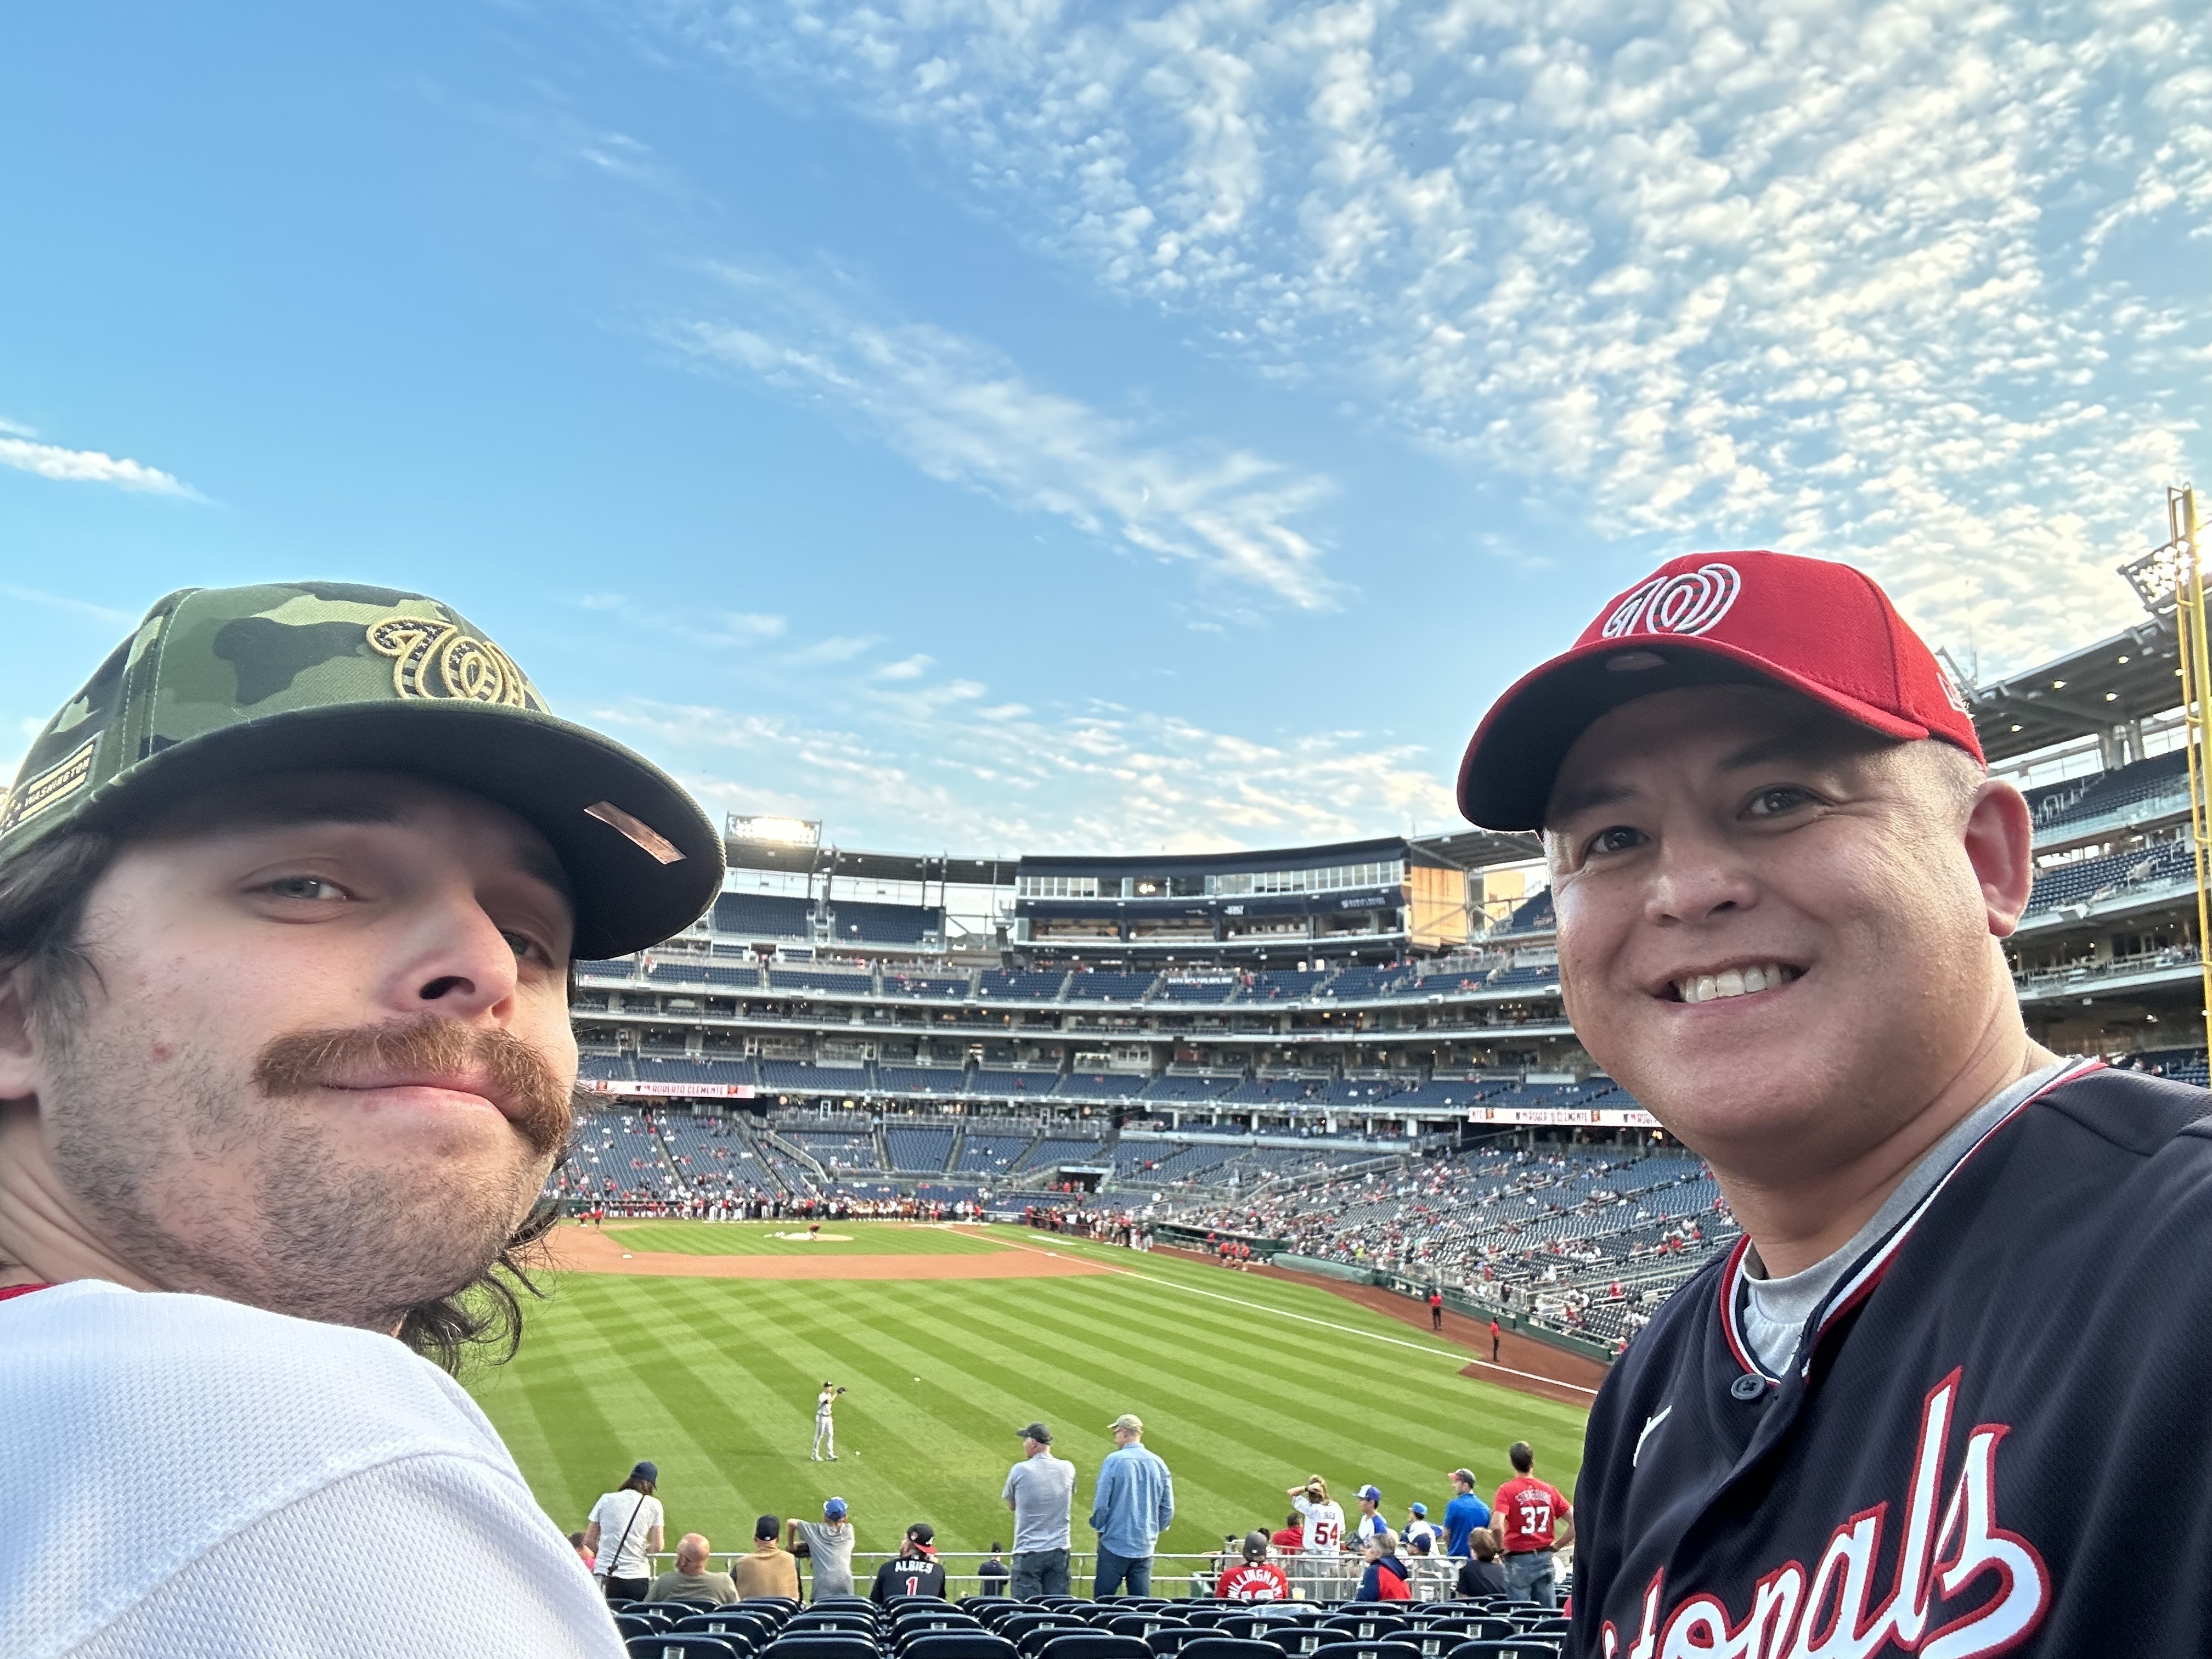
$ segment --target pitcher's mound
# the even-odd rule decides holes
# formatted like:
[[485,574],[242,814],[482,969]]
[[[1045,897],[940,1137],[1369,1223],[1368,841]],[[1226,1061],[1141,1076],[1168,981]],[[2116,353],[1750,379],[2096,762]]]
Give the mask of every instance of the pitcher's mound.
[[828,1232],[782,1231],[769,1235],[776,1239],[799,1243],[853,1242],[853,1236]]

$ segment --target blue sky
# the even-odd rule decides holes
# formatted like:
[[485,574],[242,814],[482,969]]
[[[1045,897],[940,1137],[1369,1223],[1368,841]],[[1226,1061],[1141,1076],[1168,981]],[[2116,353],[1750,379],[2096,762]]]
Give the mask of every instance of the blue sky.
[[2212,332],[2203,276],[2212,223],[2212,33],[2196,7],[1448,0],[1431,7],[1224,0],[1141,10],[1011,0],[392,4],[370,9],[82,4],[15,11],[0,60],[0,766],[154,597],[173,587],[312,574],[420,588],[457,604],[520,659],[562,712],[612,729],[677,771],[716,810],[803,812],[845,845],[985,853],[1273,845],[1455,823],[1446,785],[1486,700],[1652,562],[1689,548],[1770,545],[1850,559],[1877,574],[1933,640],[1994,673],[2136,615],[2113,565],[2160,533],[2161,489],[2203,467]]

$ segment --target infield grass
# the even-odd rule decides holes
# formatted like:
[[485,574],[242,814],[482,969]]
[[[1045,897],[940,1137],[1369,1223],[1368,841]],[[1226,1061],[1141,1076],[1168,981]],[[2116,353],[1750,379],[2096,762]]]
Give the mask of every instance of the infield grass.
[[[1042,1418],[1079,1468],[1075,1547],[1092,1547],[1085,1521],[1112,1416],[1134,1410],[1174,1474],[1179,1514],[1162,1551],[1211,1551],[1225,1534],[1283,1522],[1286,1486],[1320,1472],[1350,1515],[1361,1482],[1378,1484],[1394,1527],[1417,1499],[1439,1517],[1453,1466],[1470,1466],[1486,1498],[1510,1474],[1504,1449],[1516,1438],[1532,1443],[1540,1474],[1571,1494],[1585,1412],[1457,1375],[1473,1355],[1319,1288],[1006,1227],[994,1231],[1016,1245],[1090,1257],[1124,1271],[1111,1275],[989,1281],[785,1281],[554,1274],[548,1304],[532,1305],[520,1358],[469,1379],[549,1513],[570,1531],[641,1457],[658,1462],[671,1548],[682,1532],[704,1531],[719,1551],[745,1548],[757,1514],[817,1517],[826,1496],[848,1499],[862,1551],[892,1549],[907,1522],[929,1520],[945,1550],[979,1550],[1007,1540],[1012,1522],[999,1497],[1024,1425]],[[635,1229],[636,1248],[727,1254],[737,1224],[655,1223]],[[815,1394],[826,1377],[850,1388],[837,1410],[838,1463],[809,1462]],[[1006,1246],[924,1229],[884,1229],[995,1250]],[[855,1222],[834,1228],[856,1236],[848,1252],[888,1253]]]

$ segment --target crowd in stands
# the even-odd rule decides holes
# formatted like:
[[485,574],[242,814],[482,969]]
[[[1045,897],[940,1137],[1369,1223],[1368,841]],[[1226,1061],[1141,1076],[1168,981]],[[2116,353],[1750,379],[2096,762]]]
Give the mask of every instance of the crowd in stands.
[[[603,1589],[624,1637],[669,1639],[686,1659],[708,1650],[681,1639],[693,1632],[744,1637],[740,1659],[772,1659],[786,1638],[876,1633],[881,1620],[942,1603],[972,1582],[979,1592],[930,1617],[927,1629],[1019,1636],[1135,1615],[1146,1624],[1219,1628],[1207,1606],[1322,1616],[1340,1607],[1362,1619],[1390,1614],[1389,1632],[1434,1631],[1458,1639],[1560,1635],[1557,1556],[1571,1544],[1575,1518],[1566,1497],[1538,1477],[1526,1443],[1508,1449],[1515,1474],[1486,1504],[1468,1468],[1453,1469],[1435,1522],[1425,1502],[1406,1504],[1402,1525],[1393,1525],[1378,1486],[1360,1485],[1349,1516],[1322,1474],[1308,1474],[1286,1489],[1291,1508],[1279,1530],[1264,1523],[1228,1536],[1212,1557],[1161,1558],[1158,1543],[1176,1515],[1173,1472],[1144,1442],[1143,1419],[1124,1412],[1109,1426],[1115,1446],[1098,1467],[1085,1522],[1093,1539],[1088,1598],[1074,1547],[1080,1472],[1054,1451],[1052,1428],[1038,1420],[1016,1431],[1022,1453],[1007,1471],[1001,1496],[1012,1516],[1012,1552],[1000,1540],[957,1581],[930,1522],[911,1522],[861,1589],[857,1522],[843,1497],[822,1499],[819,1521],[759,1516],[749,1551],[728,1553],[717,1570],[711,1540],[695,1531],[678,1539],[672,1565],[659,1570],[666,1528],[656,1463],[639,1462],[622,1485],[600,1498],[571,1543]],[[1491,1631],[1398,1619],[1437,1611],[1498,1626]],[[1156,1569],[1179,1559],[1162,1584],[1183,1589],[1182,1596],[1155,1596]],[[1048,1644],[1024,1643],[1022,1655],[1051,1659]],[[792,1659],[865,1659],[865,1655],[802,1654]],[[1007,1625],[1032,1609],[1051,1623]]]

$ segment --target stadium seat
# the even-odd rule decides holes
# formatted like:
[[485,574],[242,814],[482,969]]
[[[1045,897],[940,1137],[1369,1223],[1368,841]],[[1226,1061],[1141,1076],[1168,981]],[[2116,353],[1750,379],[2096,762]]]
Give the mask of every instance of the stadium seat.
[[921,1633],[903,1641],[898,1647],[899,1659],[1018,1659],[1018,1650],[1004,1638],[979,1629],[971,1632],[952,1631]]
[[932,1598],[926,1601],[900,1598],[887,1609],[896,1634],[906,1638],[933,1631],[984,1631],[984,1625],[974,1613]]
[[1040,1628],[1084,1629],[1084,1622],[1073,1613],[1036,1607],[1017,1605],[1017,1610],[990,1620],[992,1627],[998,1634],[1019,1645],[1024,1636]]
[[1561,1644],[1553,1639],[1523,1637],[1467,1642],[1452,1650],[1448,1659],[1558,1659],[1561,1652]]
[[667,1632],[629,1638],[624,1646],[630,1659],[745,1659],[739,1649],[720,1637],[704,1634]]
[[1361,1605],[1357,1611],[1341,1612],[1325,1620],[1322,1626],[1323,1630],[1349,1632],[1359,1643],[1389,1638],[1405,1621],[1395,1610],[1388,1612],[1375,1610],[1379,1604]]
[[1143,1639],[1095,1630],[1088,1631],[1048,1638],[1037,1650],[1038,1659],[1151,1659],[1151,1650]]
[[746,1652],[755,1650],[774,1638],[774,1627],[767,1620],[739,1614],[733,1607],[705,1613],[694,1613],[676,1622],[672,1628],[675,1633],[695,1633],[727,1636],[735,1643],[742,1644]]
[[1529,1635],[1565,1637],[1571,1629],[1571,1620],[1563,1616],[1554,1616],[1542,1619],[1527,1626],[1521,1633]]
[[761,1650],[762,1659],[879,1659],[879,1649],[872,1636],[854,1633],[823,1632],[781,1635]]
[[1267,1641],[1222,1635],[1210,1635],[1185,1644],[1177,1659],[1281,1659],[1281,1650]]
[[793,1615],[782,1627],[786,1635],[842,1632],[853,1632],[872,1635],[877,1630],[877,1617],[872,1607],[827,1609],[814,1608]]
[[638,1613],[655,1613],[665,1616],[672,1621],[680,1620],[697,1612],[712,1610],[716,1604],[710,1601],[670,1599],[662,1601],[639,1602],[629,1610]]
[[1156,1659],[1176,1659],[1182,1646],[1188,1641],[1211,1637],[1214,1632],[1206,1626],[1193,1624],[1163,1626],[1148,1632],[1143,1639]]
[[1419,1649],[1411,1641],[1391,1639],[1361,1640],[1334,1645],[1328,1649],[1328,1659],[1420,1659]]
[[668,1629],[672,1622],[664,1615],[646,1613],[626,1610],[614,1615],[618,1635],[626,1638],[647,1635]]
[[1152,1608],[1126,1611],[1115,1611],[1105,1615],[1101,1621],[1104,1629],[1114,1634],[1134,1637],[1141,1640],[1152,1630],[1173,1622],[1164,1612]]
[[1103,1639],[1120,1640],[1123,1638],[1107,1638],[1100,1632],[1092,1632],[1085,1621],[1071,1614],[1046,1615],[1057,1622],[1028,1626],[1021,1634],[1009,1638],[1025,1659],[1040,1659],[1044,1647],[1049,1643],[1066,1634],[1098,1635]]

